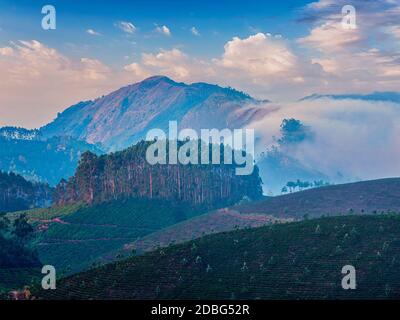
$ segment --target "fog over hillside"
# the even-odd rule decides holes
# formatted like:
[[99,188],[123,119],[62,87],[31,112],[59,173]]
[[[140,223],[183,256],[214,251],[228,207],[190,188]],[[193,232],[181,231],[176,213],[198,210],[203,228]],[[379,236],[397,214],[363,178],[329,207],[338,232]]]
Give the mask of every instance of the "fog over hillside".
[[361,99],[341,99],[325,97],[315,99],[305,100],[281,105],[280,108],[249,124],[248,127],[256,130],[257,139],[256,152],[259,154],[276,143],[276,138],[279,138],[282,119],[287,118],[295,118],[311,128],[314,138],[305,140],[287,149],[288,155],[292,156],[308,167],[321,172],[331,178],[333,182],[341,177],[342,181],[363,180],[387,177],[400,176],[400,141],[399,137],[400,129],[400,103],[388,101],[376,101]]

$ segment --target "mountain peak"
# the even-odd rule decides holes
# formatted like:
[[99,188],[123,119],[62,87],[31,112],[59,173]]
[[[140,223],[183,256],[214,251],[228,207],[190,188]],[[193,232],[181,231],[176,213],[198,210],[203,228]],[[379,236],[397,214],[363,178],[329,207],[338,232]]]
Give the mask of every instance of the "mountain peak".
[[[87,103],[81,103],[65,110],[51,123],[42,128],[41,132],[44,137],[61,136],[67,135],[91,143],[100,143],[109,151],[119,150],[129,146],[145,137],[147,131],[153,128],[167,129],[169,121],[178,121],[182,128],[191,128],[195,130],[200,130],[204,128],[230,129],[242,127],[258,114],[256,101],[246,94],[231,88],[223,88],[217,85],[202,83],[186,84],[182,82],[177,82],[165,76],[157,75],[119,89],[103,97]],[[250,108],[242,108],[247,105]]]
[[141,81],[140,84],[157,84],[163,82],[171,84],[178,84],[178,83],[171,79],[166,76],[160,75],[154,75],[156,76],[152,76]]

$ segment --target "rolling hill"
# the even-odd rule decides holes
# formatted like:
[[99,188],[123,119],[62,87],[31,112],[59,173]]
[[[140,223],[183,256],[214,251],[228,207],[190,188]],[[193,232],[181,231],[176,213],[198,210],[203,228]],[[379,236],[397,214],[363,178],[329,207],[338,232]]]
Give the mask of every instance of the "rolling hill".
[[185,209],[172,203],[161,200],[151,200],[130,198],[116,200],[90,206],[81,204],[32,212],[28,215],[29,221],[33,223],[37,231],[34,246],[37,250],[42,263],[53,265],[59,270],[67,274],[88,269],[95,263],[102,263],[112,261],[127,253],[122,251],[124,245],[133,242],[139,238],[176,223],[183,219],[192,217],[200,212],[190,209]]
[[143,237],[130,244],[125,245],[125,251],[129,252],[134,248],[139,253],[153,250],[153,249],[183,242],[199,238],[205,235],[245,228],[251,228],[278,223],[284,223],[304,219],[305,217],[316,218],[323,216],[334,216],[352,214],[366,214],[400,212],[400,203],[398,196],[400,189],[400,179],[394,178],[322,187],[275,197],[266,197],[262,200],[249,202],[200,215]]
[[253,228],[278,223],[283,223],[293,221],[293,219],[274,218],[274,216],[263,214],[242,214],[237,211],[225,208],[219,210],[197,216],[155,232],[140,238],[133,243],[124,246],[124,250],[128,252],[133,250],[137,253],[141,253],[154,250],[160,247],[165,247],[176,243],[180,243],[191,240],[196,239],[209,234],[231,231],[236,229]]
[[69,273],[87,269],[94,263],[102,263],[111,261],[122,255],[131,255],[133,250],[137,254],[199,238],[211,234],[239,229],[245,229],[278,223],[283,223],[302,219],[306,216],[313,218],[330,215],[365,214],[400,211],[397,193],[400,188],[400,179],[384,179],[380,180],[331,186],[318,188],[275,197],[267,197],[260,201],[249,202],[239,205],[212,211],[204,214],[201,210],[193,211],[188,208],[182,209],[162,201],[129,199],[112,201],[91,206],[83,204],[75,204],[62,207],[36,210],[27,213],[29,220],[41,231],[36,243],[41,259],[55,265]]
[[[239,232],[240,238],[246,238],[246,233],[261,228],[256,230],[270,230],[268,226],[273,225],[280,230],[285,230],[286,237],[292,239],[290,234],[298,232],[295,241],[302,245],[308,245],[294,226],[305,226],[291,221],[303,219],[306,214],[310,217],[319,217],[330,214],[341,215],[355,214],[351,216],[342,216],[319,220],[306,220],[300,223],[310,224],[317,230],[318,221],[329,224],[335,220],[335,226],[347,225],[346,219],[354,219],[357,231],[366,220],[366,225],[372,221],[380,221],[381,216],[365,215],[369,213],[398,212],[398,202],[399,178],[323,187],[271,198],[267,197],[260,201],[250,202],[201,214],[202,212],[179,208],[168,202],[152,199],[120,199],[93,205],[81,203],[59,207],[35,210],[26,212],[27,217],[37,230],[35,244],[42,262],[55,265],[61,274],[66,275],[89,269],[102,264],[120,260],[125,257],[139,254],[148,257],[147,252],[154,250],[165,253],[171,245],[178,244],[177,248],[185,245],[186,241],[202,242],[204,238],[217,237],[217,247],[225,242],[225,235],[230,231]],[[385,215],[385,221],[399,222],[392,215]],[[242,250],[249,252],[254,249],[250,247]],[[335,241],[335,248],[342,245]],[[162,258],[151,263],[163,262]],[[353,212],[347,209],[352,204]],[[133,259],[148,259],[140,256]],[[352,241],[356,247],[359,241]],[[367,242],[367,234],[362,241]],[[327,229],[321,225],[322,230]],[[174,262],[179,264],[179,259]]]
[[369,214],[396,211],[400,211],[400,178],[389,178],[345,184],[327,186],[269,198],[260,201],[244,204],[234,208],[236,210],[242,213],[260,213],[273,215],[277,217],[301,219],[305,216],[312,218],[319,217],[322,215],[339,215],[352,213],[359,214]]
[[[44,291],[36,288],[34,295],[41,299],[299,299],[380,299],[399,298],[400,278],[398,271],[400,264],[400,217],[396,215],[379,215],[377,216],[349,216],[324,218],[210,235],[197,240],[159,250],[104,266],[60,280],[56,290]],[[344,265],[352,265],[356,268],[357,282],[357,290],[343,290],[341,286],[342,277],[341,270]]]

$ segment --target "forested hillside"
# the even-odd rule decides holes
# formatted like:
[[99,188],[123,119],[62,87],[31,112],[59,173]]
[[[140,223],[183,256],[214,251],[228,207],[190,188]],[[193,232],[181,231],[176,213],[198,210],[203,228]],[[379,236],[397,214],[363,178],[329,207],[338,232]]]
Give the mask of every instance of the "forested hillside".
[[123,151],[100,156],[88,152],[83,154],[75,175],[67,181],[62,181],[57,187],[55,201],[58,205],[79,202],[93,203],[127,197],[131,197],[166,200],[208,209],[237,203],[245,197],[252,199],[259,199],[262,195],[261,180],[258,174],[257,166],[251,175],[245,176],[239,176],[235,174],[235,165],[224,164],[214,165],[174,165],[162,164],[150,165],[145,158],[146,150],[150,143],[142,141],[136,145]]
[[74,174],[79,160],[82,153],[88,150],[99,155],[102,151],[99,148],[93,145],[67,137],[55,137],[45,140],[40,138],[38,131],[12,128],[2,128],[0,131],[0,169],[7,172],[10,171],[20,174],[25,178],[32,181],[38,181],[50,184],[52,186],[57,185],[62,178],[68,178]]
[[5,173],[0,170],[0,212],[8,212],[24,210],[36,207],[43,207],[51,205],[53,189],[48,186],[47,184],[35,183],[25,180],[22,176],[12,173]]

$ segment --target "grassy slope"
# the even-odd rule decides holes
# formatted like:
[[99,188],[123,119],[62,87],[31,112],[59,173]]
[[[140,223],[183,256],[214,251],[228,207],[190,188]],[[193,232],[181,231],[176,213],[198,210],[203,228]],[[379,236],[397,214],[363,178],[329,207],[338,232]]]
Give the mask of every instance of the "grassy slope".
[[[10,268],[5,268],[7,269],[0,268],[0,300],[9,297],[8,292],[12,290],[23,288],[24,285],[29,285],[42,277],[40,263],[38,267]],[[60,207],[40,208],[9,213],[5,214],[11,221],[15,220],[18,216],[23,214],[27,216],[28,222],[36,228],[51,224],[51,221],[56,218],[61,218],[75,212],[84,207],[85,206],[81,204],[68,205],[70,206]],[[37,248],[35,248],[36,252]]]
[[256,202],[243,205],[233,208],[242,213],[262,213],[274,215],[278,217],[282,217],[303,218],[304,214],[310,217],[318,217],[322,215],[332,215],[349,214],[351,211],[355,213],[368,213],[394,211],[400,211],[400,178],[390,178],[346,184],[317,188],[285,195],[270,198]]
[[[348,216],[324,218],[210,235],[194,241],[174,246],[111,264],[61,280],[58,284],[57,290],[44,292],[36,291],[36,295],[41,298],[106,299],[122,298],[169,299],[202,299],[259,298],[269,299],[304,298],[392,298],[400,296],[400,217],[395,215],[379,215],[377,216]],[[357,290],[342,290],[341,285],[341,268],[349,263],[357,268]]]
[[[96,263],[114,260],[126,243],[130,243],[141,237],[178,222],[177,209],[166,202],[131,199],[126,199],[104,203],[89,207],[82,206],[62,208],[57,215],[56,211],[43,212],[41,217],[45,220],[36,221],[38,228],[43,230],[37,234],[36,243],[41,263],[54,265],[60,272],[75,272],[86,269]],[[34,221],[39,218],[33,214],[30,217]],[[195,213],[187,211],[188,218]]]
[[160,247],[165,247],[171,244],[175,244],[199,238],[205,235],[222,232],[230,231],[238,229],[259,227],[275,223],[282,223],[291,221],[293,219],[279,219],[269,215],[263,214],[242,214],[231,209],[225,208],[198,216],[155,232],[141,238],[129,245],[124,246],[126,251],[135,249],[137,253],[141,253],[154,250]]
[[6,216],[12,220],[22,214],[26,215],[30,224],[36,225],[55,218],[60,218],[67,215],[71,214],[86,206],[83,204],[78,204],[80,203],[61,207],[57,207],[41,208],[14,212],[6,214],[8,215]]

